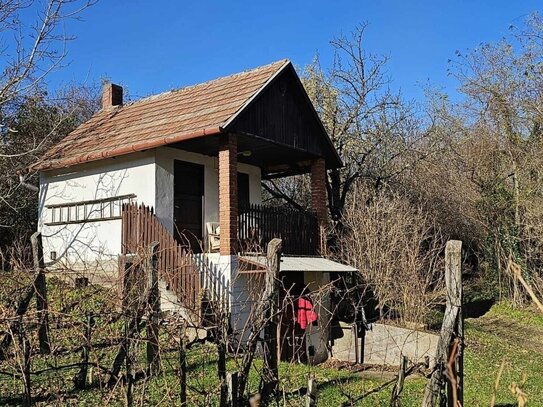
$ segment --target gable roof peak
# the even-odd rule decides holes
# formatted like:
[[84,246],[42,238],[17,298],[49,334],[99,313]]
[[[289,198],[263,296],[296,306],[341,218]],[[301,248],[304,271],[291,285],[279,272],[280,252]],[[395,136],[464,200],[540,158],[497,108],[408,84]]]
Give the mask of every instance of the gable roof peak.
[[262,91],[279,75],[294,66],[287,58],[272,63],[202,83],[147,97],[130,103],[99,111],[45,153],[41,159],[30,167],[29,171],[51,170],[122,155],[176,143],[195,138],[222,133],[234,119],[249,106]]

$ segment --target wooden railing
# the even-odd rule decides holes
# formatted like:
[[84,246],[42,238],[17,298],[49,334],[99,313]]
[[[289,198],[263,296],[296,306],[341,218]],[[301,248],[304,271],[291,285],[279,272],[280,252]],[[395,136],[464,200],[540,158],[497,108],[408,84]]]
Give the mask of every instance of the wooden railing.
[[201,285],[202,289],[205,290],[205,300],[208,301],[211,307],[214,312],[223,314],[228,313],[230,305],[230,284],[224,273],[219,270],[218,264],[212,262],[211,259],[204,254],[196,254],[194,257],[195,261],[199,268]]
[[160,222],[153,212],[153,208],[132,203],[122,205],[122,255],[137,254],[143,255],[147,247],[153,242],[158,242],[158,265],[159,277],[165,281],[168,289],[175,293],[181,303],[189,310],[197,311],[199,307],[201,283],[198,268],[191,254],[177,242],[173,236]]
[[283,254],[304,255],[318,255],[319,234],[318,223],[315,215],[310,212],[281,207],[270,207],[253,204],[239,207],[238,226],[238,233],[242,252],[260,251],[265,253],[268,242],[275,238],[282,238]]

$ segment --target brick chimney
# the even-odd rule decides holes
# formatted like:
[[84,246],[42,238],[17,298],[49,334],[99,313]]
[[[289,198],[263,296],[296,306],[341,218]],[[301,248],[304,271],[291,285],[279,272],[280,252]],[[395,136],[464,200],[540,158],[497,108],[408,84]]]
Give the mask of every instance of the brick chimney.
[[114,106],[118,106],[123,104],[123,88],[120,86],[109,82],[105,82],[103,86],[102,101],[102,109],[105,110],[110,108]]

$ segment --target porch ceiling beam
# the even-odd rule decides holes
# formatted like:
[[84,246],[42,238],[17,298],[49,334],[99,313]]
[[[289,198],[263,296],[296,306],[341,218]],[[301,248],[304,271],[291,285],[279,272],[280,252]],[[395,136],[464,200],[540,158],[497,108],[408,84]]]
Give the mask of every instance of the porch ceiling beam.
[[310,172],[310,167],[304,167],[294,168],[290,167],[281,171],[277,170],[271,170],[268,168],[265,174],[261,175],[263,180],[269,180],[287,177],[290,176],[305,174]]
[[283,176],[288,176],[288,174],[296,175],[309,172],[312,164],[314,160],[310,159],[305,159],[293,163],[285,164],[270,165],[266,166],[263,177],[271,179],[274,178],[279,178]]
[[236,131],[234,134],[238,136],[243,136],[253,138],[266,143],[267,144],[274,145],[280,147],[287,148],[290,150],[295,151],[306,154],[312,154],[308,150],[280,142],[263,137],[256,134],[251,133],[243,131]]

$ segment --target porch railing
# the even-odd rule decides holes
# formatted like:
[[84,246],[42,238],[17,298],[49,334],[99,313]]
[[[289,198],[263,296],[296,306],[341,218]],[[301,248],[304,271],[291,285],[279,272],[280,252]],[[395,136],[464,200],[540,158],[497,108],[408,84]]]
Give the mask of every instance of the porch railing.
[[165,281],[168,287],[185,307],[190,310],[196,311],[199,306],[199,297],[201,284],[197,265],[189,252],[177,242],[173,235],[163,226],[153,212],[153,208],[132,203],[127,203],[122,205],[122,242],[121,249],[123,255],[130,254],[141,254],[153,242],[158,241],[158,265],[159,277]]
[[318,255],[319,231],[316,216],[310,212],[281,207],[276,207],[251,204],[239,207],[238,226],[238,233],[242,252],[260,251],[264,252],[269,241],[274,238],[281,238],[283,242],[283,253],[295,255]]

